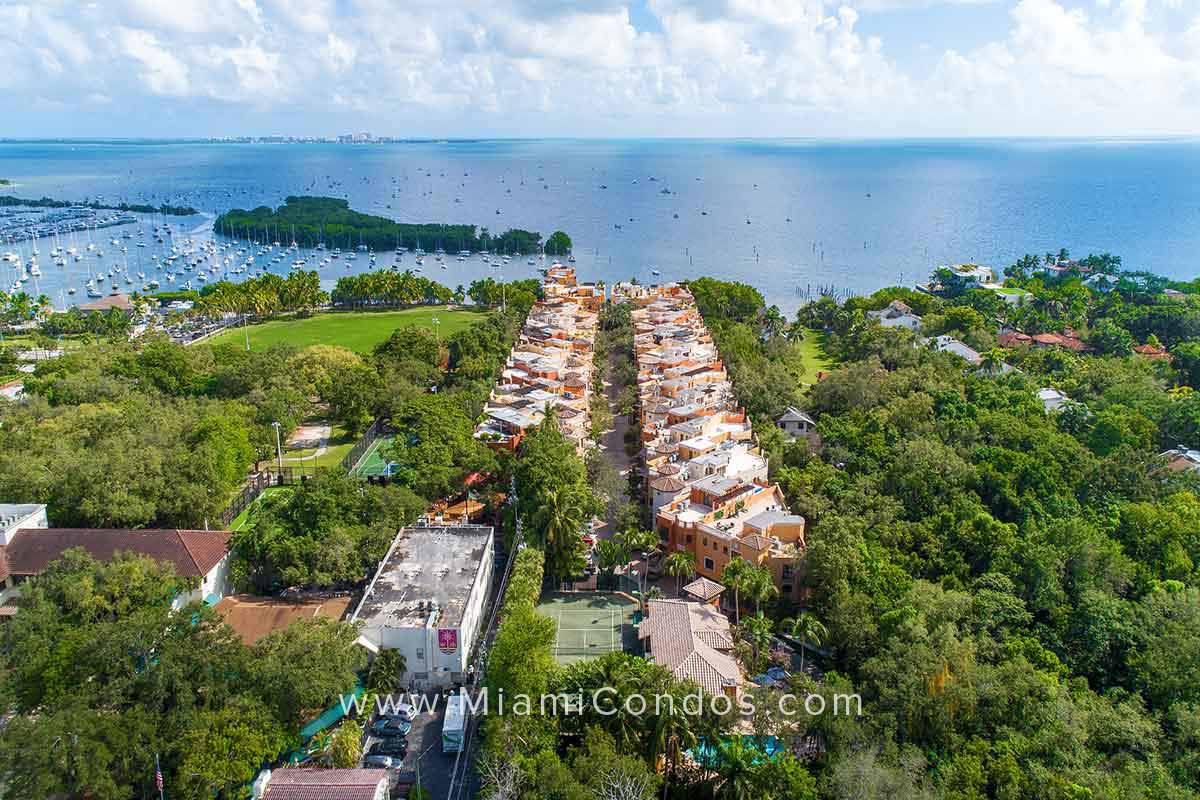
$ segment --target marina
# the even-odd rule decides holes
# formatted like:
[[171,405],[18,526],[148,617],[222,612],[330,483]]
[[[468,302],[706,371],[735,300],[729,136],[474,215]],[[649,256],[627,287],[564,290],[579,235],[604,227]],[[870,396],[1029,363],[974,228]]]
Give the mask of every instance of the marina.
[[545,272],[545,253],[531,255],[462,249],[450,254],[438,243],[432,253],[400,247],[380,253],[350,240],[321,242],[305,248],[285,230],[224,236],[212,232],[212,216],[202,215],[180,219],[153,215],[96,212],[82,207],[48,212],[40,209],[10,208],[0,215],[0,288],[9,293],[24,292],[35,297],[46,296],[54,307],[62,309],[110,294],[165,291],[199,291],[206,285],[221,281],[238,282],[271,274],[283,276],[294,270],[317,271],[324,290],[331,290],[340,276],[379,270],[426,272],[443,284],[464,283],[487,277],[506,279],[536,277]]

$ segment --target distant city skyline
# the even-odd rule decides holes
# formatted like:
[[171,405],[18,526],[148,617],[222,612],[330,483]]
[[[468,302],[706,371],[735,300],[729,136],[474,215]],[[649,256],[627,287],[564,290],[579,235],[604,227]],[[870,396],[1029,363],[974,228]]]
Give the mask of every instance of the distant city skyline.
[[1192,0],[675,0],[514,0],[388,3],[381,0],[123,0],[112,2],[0,1],[0,86],[10,107],[0,131],[4,138],[332,137],[354,131],[395,138],[726,137],[1154,136],[1200,134],[1200,4]]

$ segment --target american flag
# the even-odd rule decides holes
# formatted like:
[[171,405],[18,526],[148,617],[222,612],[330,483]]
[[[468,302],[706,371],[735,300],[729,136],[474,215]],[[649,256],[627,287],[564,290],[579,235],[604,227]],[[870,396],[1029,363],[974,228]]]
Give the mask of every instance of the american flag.
[[156,760],[155,781],[156,787],[161,797],[164,787],[163,777],[160,766],[158,755],[156,753]]

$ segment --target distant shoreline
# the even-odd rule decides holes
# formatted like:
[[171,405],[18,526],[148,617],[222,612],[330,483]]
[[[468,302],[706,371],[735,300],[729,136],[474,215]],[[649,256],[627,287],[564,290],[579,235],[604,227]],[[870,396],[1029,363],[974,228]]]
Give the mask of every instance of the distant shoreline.
[[311,135],[250,135],[226,137],[114,137],[80,138],[60,137],[0,138],[0,145],[27,144],[106,145],[253,144],[304,145],[338,145],[356,147],[386,144],[453,144],[571,142],[612,143],[647,142],[688,144],[739,143],[788,143],[818,145],[905,144],[1020,144],[1024,143],[1093,144],[1200,144],[1200,135],[1193,133],[1150,133],[1113,136],[941,136],[887,137],[832,137],[826,136],[764,137],[684,137],[629,136],[619,137],[553,136],[485,136],[481,137],[455,136],[402,137],[382,136],[366,141],[338,141],[336,137]]
[[138,204],[120,203],[115,205],[96,202],[79,202],[60,200],[44,197],[39,199],[21,198],[9,195],[0,195],[0,207],[59,208],[88,208],[94,210],[103,210],[149,214],[158,213],[175,216],[188,216],[199,215],[199,211],[191,207],[180,207],[164,204],[156,207],[149,204]]

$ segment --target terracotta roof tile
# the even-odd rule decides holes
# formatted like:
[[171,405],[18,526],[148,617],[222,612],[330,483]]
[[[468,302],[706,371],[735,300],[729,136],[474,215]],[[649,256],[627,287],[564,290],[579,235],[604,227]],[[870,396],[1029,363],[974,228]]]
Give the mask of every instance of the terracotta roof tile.
[[68,549],[82,548],[101,561],[111,560],[118,552],[129,552],[148,556],[156,560],[171,563],[179,576],[203,577],[224,557],[231,534],[227,531],[183,531],[172,529],[132,529],[24,528],[17,531],[5,549],[4,560],[9,574],[26,576],[39,574]]
[[648,605],[648,616],[639,627],[639,638],[649,640],[650,658],[668,669],[678,678],[696,682],[702,690],[711,694],[721,693],[740,684],[742,672],[735,659],[726,650],[726,643],[732,648],[728,620],[711,605],[671,600],[651,600]]
[[357,769],[280,768],[272,773],[263,796],[265,800],[373,800],[379,789],[380,784],[388,780],[388,772],[381,770]]
[[704,577],[701,577],[683,587],[684,592],[698,599],[703,602],[709,601],[718,596],[723,592],[725,587],[721,584]]
[[650,483],[650,488],[656,491],[667,492],[677,492],[686,488],[686,484],[675,476],[663,476],[656,479]]

